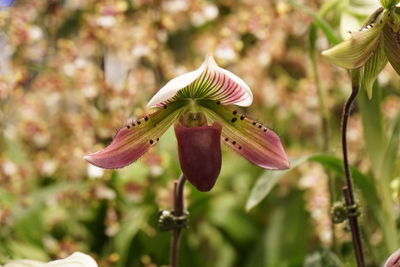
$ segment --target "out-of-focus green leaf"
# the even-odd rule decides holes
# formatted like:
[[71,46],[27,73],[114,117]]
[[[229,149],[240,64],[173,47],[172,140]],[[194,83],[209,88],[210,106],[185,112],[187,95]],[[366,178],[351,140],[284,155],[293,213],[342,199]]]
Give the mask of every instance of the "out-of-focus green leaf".
[[290,194],[290,196],[280,202],[270,214],[270,222],[267,229],[264,241],[265,243],[264,265],[258,265],[261,266],[273,267],[282,266],[300,266],[304,261],[305,255],[307,251],[307,240],[310,238],[309,233],[310,226],[309,215],[305,208],[304,197],[302,193],[298,191]]
[[79,10],[74,11],[64,22],[60,27],[57,32],[57,38],[66,38],[78,31],[83,21],[83,11],[78,9]]
[[383,156],[385,144],[385,140],[384,131],[381,108],[381,90],[375,82],[371,101],[368,97],[367,94],[364,90],[360,90],[358,98],[358,103],[362,119],[363,130],[367,152],[370,158],[372,166],[372,171],[374,172],[374,176],[378,178],[378,174],[380,171],[381,161]]
[[318,12],[318,13],[321,17],[325,17],[326,14],[330,11],[336,8],[338,8],[336,7],[344,2],[341,0],[331,0],[329,1],[325,1],[320,8]]
[[326,249],[316,251],[308,255],[307,256],[304,262],[304,263],[303,267],[342,267],[343,265],[342,263],[337,256],[333,252]]
[[40,261],[48,261],[49,259],[46,253],[41,249],[28,243],[23,242],[25,243],[14,241],[8,241],[10,242],[9,246],[12,254],[14,254],[10,256],[15,259],[20,258],[27,258]]
[[[363,198],[366,201],[365,206],[367,209],[371,209],[374,216],[381,226],[385,237],[385,241],[387,250],[390,251],[396,246],[397,242],[397,235],[395,230],[392,226],[392,220],[386,214],[382,208],[382,203],[385,201],[380,199],[375,185],[374,180],[371,176],[363,175],[356,167],[352,166],[350,168],[355,186],[356,192],[359,190],[361,191]],[[308,160],[318,162],[327,168],[340,175],[340,177],[344,177],[344,173],[342,160],[332,156],[326,155],[317,155],[312,157]]]
[[[236,255],[233,248],[230,243],[226,241],[224,237],[219,230],[212,225],[208,223],[204,222],[199,227],[199,231],[201,235],[207,238],[210,245],[215,248],[219,249],[210,253],[214,259],[212,266],[216,266],[227,267],[232,266],[234,261],[235,257],[240,257],[240,255]],[[206,266],[207,264],[202,263],[201,266]],[[204,262],[210,262],[209,260]]]
[[26,162],[27,161],[27,157],[26,154],[18,140],[19,139],[5,139],[5,150],[4,152],[6,156],[7,157],[14,162],[18,164],[22,164]]
[[[365,175],[359,171],[355,166],[350,166],[353,179],[357,189],[358,189],[362,192],[363,196],[367,201],[369,205],[374,206],[376,211],[379,210],[379,203],[380,201],[373,182],[372,177]],[[319,155],[310,156],[309,160],[320,163],[323,166],[331,170],[342,177],[344,177],[343,162],[342,160],[333,156],[321,154]]]
[[323,31],[329,42],[332,45],[339,44],[340,40],[336,35],[333,29],[319,14],[315,12],[305,5],[302,4],[292,0],[287,1],[295,7],[298,8],[303,11],[309,15],[313,17],[315,25],[317,26]]
[[[394,178],[394,174],[396,167],[396,163],[398,158],[400,131],[400,113],[399,113],[393,122],[391,129],[389,131],[390,135],[388,140],[384,154],[384,157],[382,161],[382,177],[385,179],[390,180]],[[387,184],[390,181],[386,181]]]
[[80,182],[81,183],[73,182],[75,183],[67,182],[60,182],[48,187],[42,188],[31,194],[26,196],[25,201],[29,203],[28,205],[21,204],[13,208],[13,215],[16,221],[22,219],[27,216],[29,216],[29,212],[39,209],[44,202],[51,197],[64,191],[72,190],[74,191],[81,192],[87,190],[89,184]]
[[251,191],[251,192],[246,204],[246,211],[251,209],[261,202],[284,175],[295,168],[300,164],[304,162],[308,159],[308,156],[297,158],[298,159],[291,160],[291,164],[290,168],[286,170],[274,171],[265,171],[263,175],[259,177]]
[[139,230],[141,226],[149,215],[148,213],[149,211],[145,208],[136,208],[131,210],[127,213],[125,218],[121,221],[121,228],[118,234],[114,237],[115,251],[119,254],[120,258],[118,262],[117,266],[126,266],[126,261],[128,257],[129,250],[130,244],[133,239]]

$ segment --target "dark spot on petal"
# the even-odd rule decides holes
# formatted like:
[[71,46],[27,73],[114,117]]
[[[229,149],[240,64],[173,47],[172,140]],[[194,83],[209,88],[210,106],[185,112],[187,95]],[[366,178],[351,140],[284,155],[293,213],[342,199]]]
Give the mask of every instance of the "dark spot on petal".
[[232,141],[232,144],[235,145],[236,143],[236,141]]
[[238,149],[241,150],[242,148],[243,147],[239,146]]
[[167,109],[167,105],[165,103],[163,106],[164,109]]
[[148,121],[149,118],[147,116],[143,118],[145,119],[143,120]]
[[154,124],[153,127],[156,127],[156,124]]
[[153,142],[154,142],[151,138],[149,142],[151,143],[149,144],[153,144]]
[[219,101],[218,100],[216,104],[219,105],[222,103]]
[[229,139],[230,138],[225,138],[225,141],[228,141]]
[[155,139],[158,141],[159,141],[159,138]]
[[255,121],[251,124],[256,125],[257,122]]
[[232,117],[231,122],[233,122],[237,121],[237,118],[233,118]]
[[137,123],[139,125],[142,123],[138,120]]
[[262,127],[261,123],[258,127],[260,130]]
[[132,127],[136,126],[134,125],[136,124],[132,122],[131,125],[132,123]]
[[241,115],[240,120],[244,120],[245,116],[243,115]]
[[266,128],[262,131],[267,132],[268,129]]
[[237,112],[235,109],[232,113],[233,113],[234,116],[235,114],[236,116]]
[[125,126],[128,128],[126,129],[130,129],[130,126],[129,125]]

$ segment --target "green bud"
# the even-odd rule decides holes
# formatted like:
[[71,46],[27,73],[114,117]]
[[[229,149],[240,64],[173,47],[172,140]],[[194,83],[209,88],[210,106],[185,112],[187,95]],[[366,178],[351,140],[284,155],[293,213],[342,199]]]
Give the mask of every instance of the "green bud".
[[361,86],[366,90],[367,94],[371,100],[372,96],[373,85],[377,77],[387,63],[387,58],[385,54],[384,46],[382,37],[380,40],[378,46],[374,52],[373,53],[373,54],[364,66],[362,67],[361,72]]
[[380,0],[382,6],[386,9],[388,9],[394,6],[398,3],[399,3],[399,0]]
[[387,22],[393,30],[395,32],[399,32],[400,30],[400,7],[395,7],[391,9],[388,12],[387,18],[388,22]]
[[358,32],[353,33],[351,38],[342,42],[339,44],[329,49],[322,52],[322,55],[326,57],[330,62],[338,66],[349,69],[353,69],[358,68],[364,65],[373,54],[379,43],[379,39],[382,28],[384,24],[381,19],[378,19],[376,23],[368,25]]

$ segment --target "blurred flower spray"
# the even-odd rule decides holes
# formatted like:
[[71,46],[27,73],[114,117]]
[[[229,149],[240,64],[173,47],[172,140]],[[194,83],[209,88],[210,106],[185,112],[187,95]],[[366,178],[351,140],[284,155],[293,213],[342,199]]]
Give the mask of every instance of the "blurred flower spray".
[[372,98],[373,89],[373,85],[378,75],[389,61],[392,66],[399,75],[400,73],[400,7],[396,5],[400,2],[397,0],[381,0],[381,7],[371,14],[363,27],[357,32],[352,33],[350,38],[327,50],[322,52],[325,57],[334,64],[350,70],[352,86],[352,92],[345,104],[342,116],[342,144],[344,168],[346,179],[346,185],[343,190],[345,200],[346,214],[349,220],[357,262],[357,266],[365,266],[365,262],[363,252],[359,227],[357,217],[359,214],[357,204],[354,195],[351,174],[348,159],[347,137],[346,137],[348,121],[353,103],[357,97],[360,87],[365,89],[369,98]]
[[136,120],[128,122],[125,127],[120,129],[109,146],[102,150],[84,157],[92,164],[102,168],[121,168],[130,164],[145,154],[152,146],[156,144],[163,133],[175,122],[175,132],[178,143],[179,158],[182,174],[178,184],[174,185],[174,212],[161,211],[160,222],[161,228],[165,230],[174,230],[171,251],[171,266],[177,266],[177,258],[179,247],[180,229],[186,226],[186,217],[184,211],[183,190],[186,179],[200,191],[208,191],[212,189],[220,172],[221,166],[221,150],[220,141],[223,140],[226,145],[251,162],[263,168],[280,170],[289,168],[289,162],[278,136],[274,132],[258,122],[235,110],[230,109],[228,105],[248,106],[252,103],[253,97],[250,89],[244,81],[229,71],[219,67],[211,56],[207,56],[203,64],[196,70],[182,75],[168,82],[150,101],[147,106],[155,110]]

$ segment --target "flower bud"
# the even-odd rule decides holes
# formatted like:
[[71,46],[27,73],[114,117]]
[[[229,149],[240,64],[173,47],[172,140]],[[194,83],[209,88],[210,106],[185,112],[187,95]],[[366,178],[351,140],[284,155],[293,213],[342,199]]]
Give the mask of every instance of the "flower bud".
[[382,6],[386,9],[388,9],[394,6],[398,3],[399,3],[399,0],[380,0]]

